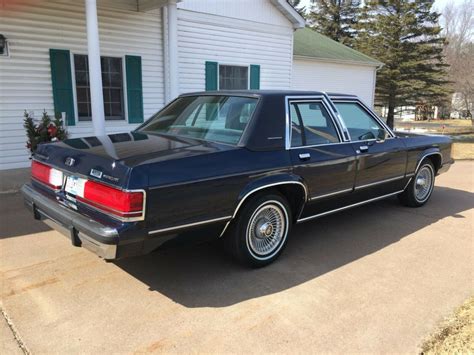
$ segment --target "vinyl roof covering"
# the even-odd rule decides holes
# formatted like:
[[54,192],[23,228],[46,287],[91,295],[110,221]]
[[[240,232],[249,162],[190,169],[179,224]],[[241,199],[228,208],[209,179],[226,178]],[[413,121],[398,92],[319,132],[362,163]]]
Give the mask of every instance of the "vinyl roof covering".
[[348,47],[308,28],[295,31],[294,37],[294,45],[293,52],[294,56],[306,57],[329,62],[345,62],[354,64],[380,66],[383,63],[364,54]]

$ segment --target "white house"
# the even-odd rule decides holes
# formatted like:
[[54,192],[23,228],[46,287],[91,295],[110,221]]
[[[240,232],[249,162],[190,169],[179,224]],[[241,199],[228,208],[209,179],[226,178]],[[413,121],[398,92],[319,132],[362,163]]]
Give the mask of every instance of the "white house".
[[26,1],[0,0],[0,170],[29,167],[22,117],[25,109],[39,118],[44,108],[49,114],[64,113],[68,132],[73,137],[131,130],[181,92],[226,89],[285,89],[294,88],[362,93],[362,97],[372,103],[374,70],[378,64],[366,64],[343,62],[331,63],[317,59],[318,47],[311,46],[310,56],[297,52],[293,63],[293,41],[295,30],[304,27],[304,20],[286,0],[46,0]]
[[295,31],[294,42],[294,54],[292,84],[292,88],[307,90],[317,90],[331,92],[339,92],[358,95],[364,101],[372,107],[374,103],[374,99],[376,76],[376,72],[383,64],[378,61],[307,28]]

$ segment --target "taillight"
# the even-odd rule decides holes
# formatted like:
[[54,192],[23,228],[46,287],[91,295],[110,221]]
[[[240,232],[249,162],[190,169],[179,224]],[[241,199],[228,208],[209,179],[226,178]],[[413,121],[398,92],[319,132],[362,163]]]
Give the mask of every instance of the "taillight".
[[63,183],[63,174],[61,171],[44,164],[40,163],[36,161],[32,161],[31,171],[32,173],[32,178],[46,185],[51,188],[56,189],[60,189]]
[[144,204],[145,196],[143,191],[123,191],[103,184],[88,180],[85,182],[83,196],[75,196],[79,201],[83,202],[112,215],[119,217],[124,220],[141,220],[144,216]]

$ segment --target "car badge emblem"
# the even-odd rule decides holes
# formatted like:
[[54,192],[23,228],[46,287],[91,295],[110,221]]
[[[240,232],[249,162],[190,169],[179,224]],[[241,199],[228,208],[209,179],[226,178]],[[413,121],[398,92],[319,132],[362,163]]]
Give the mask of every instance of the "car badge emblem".
[[71,167],[75,164],[75,159],[71,157],[67,157],[65,161],[65,165]]
[[95,169],[91,169],[90,171],[90,175],[100,179],[101,177],[102,179],[102,173],[103,175],[102,171],[100,171]]

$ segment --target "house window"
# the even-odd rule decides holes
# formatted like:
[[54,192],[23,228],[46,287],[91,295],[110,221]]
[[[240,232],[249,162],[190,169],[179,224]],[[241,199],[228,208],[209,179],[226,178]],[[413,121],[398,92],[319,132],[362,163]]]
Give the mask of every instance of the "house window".
[[[108,57],[101,57],[101,64],[103,91],[104,109],[106,120],[119,120],[124,119],[123,86],[122,58]],[[80,55],[74,54],[74,61],[75,77],[77,100],[77,109],[79,121],[90,121],[92,116],[91,107],[91,99],[89,82],[88,55]]]
[[249,89],[249,76],[248,74],[249,70],[247,66],[219,65],[219,90],[245,90]]

